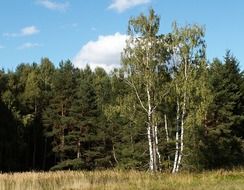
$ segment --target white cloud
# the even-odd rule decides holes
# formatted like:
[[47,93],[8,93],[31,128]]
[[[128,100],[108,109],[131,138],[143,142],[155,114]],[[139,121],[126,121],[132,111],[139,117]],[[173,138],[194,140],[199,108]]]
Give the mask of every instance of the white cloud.
[[21,28],[21,33],[19,33],[23,36],[27,36],[32,35],[40,32],[39,31],[35,26],[28,26],[30,27],[26,27],[22,29]]
[[106,71],[110,71],[114,68],[119,66],[120,62],[120,57],[124,47],[125,47],[126,35],[118,33],[113,34],[115,35],[101,36],[99,36],[97,41],[90,41],[82,47],[78,54],[74,57],[73,62],[76,67],[83,68],[88,64],[90,65],[91,69],[95,69],[97,67],[101,67],[105,69]]
[[4,33],[3,36],[9,37],[13,37],[26,36],[30,36],[36,34],[40,32],[35,26],[27,26],[29,27],[25,27],[21,29],[19,33]]
[[42,45],[38,43],[32,43],[29,42],[25,43],[18,47],[17,49],[21,50],[25,49],[29,49],[39,47],[43,46]]
[[41,5],[48,9],[52,10],[65,11],[67,10],[70,4],[68,3],[70,2],[62,2],[64,3],[55,2],[51,0],[39,0],[36,2]]
[[150,0],[113,0],[112,4],[107,8],[112,9],[119,11],[117,12],[122,12],[128,9],[139,5],[146,4],[150,2]]

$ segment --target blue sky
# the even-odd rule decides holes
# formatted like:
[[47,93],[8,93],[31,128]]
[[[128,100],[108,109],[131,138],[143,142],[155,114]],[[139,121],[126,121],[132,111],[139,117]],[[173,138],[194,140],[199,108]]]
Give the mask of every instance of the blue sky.
[[40,62],[41,57],[48,57],[56,66],[62,60],[70,59],[74,62],[75,66],[82,67],[88,63],[93,67],[97,66],[101,66],[108,70],[119,64],[119,58],[120,52],[123,48],[126,35],[127,26],[130,16],[136,16],[142,12],[146,13],[150,7],[154,8],[161,17],[161,32],[166,33],[171,31],[171,25],[173,21],[177,21],[180,25],[197,23],[205,26],[206,30],[207,54],[209,61],[214,57],[223,58],[226,50],[230,49],[240,62],[241,68],[244,69],[244,54],[243,50],[244,42],[244,0],[238,0],[233,1],[225,0],[150,0],[0,0],[0,68],[14,70],[18,64],[25,63]]

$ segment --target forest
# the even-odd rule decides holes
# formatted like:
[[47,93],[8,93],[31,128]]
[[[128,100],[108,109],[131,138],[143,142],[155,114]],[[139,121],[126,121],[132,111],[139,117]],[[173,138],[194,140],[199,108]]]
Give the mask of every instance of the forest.
[[117,168],[122,169],[133,169],[143,171],[168,171],[174,173],[184,170],[189,171],[198,171],[225,168],[244,167],[244,76],[238,60],[229,49],[222,58],[208,60],[206,55],[205,28],[199,25],[190,25],[180,26],[176,23],[172,23],[172,32],[164,34],[160,34],[160,17],[151,9],[148,14],[142,14],[129,20],[126,45],[121,55],[121,66],[108,73],[102,68],[90,69],[89,65],[82,69],[75,68],[70,60],[61,61],[57,67],[49,58],[42,58],[39,63],[22,63],[13,71],[0,70],[0,172],[63,170],[100,170]]

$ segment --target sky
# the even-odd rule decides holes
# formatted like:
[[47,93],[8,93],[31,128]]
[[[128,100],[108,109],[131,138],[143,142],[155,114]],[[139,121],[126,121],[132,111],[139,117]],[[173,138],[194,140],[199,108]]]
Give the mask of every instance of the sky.
[[108,71],[120,65],[120,55],[125,45],[127,28],[130,17],[135,17],[142,13],[148,14],[149,8],[152,8],[161,16],[160,33],[166,33],[171,32],[172,21],[176,21],[181,26],[188,24],[198,24],[204,26],[206,30],[205,38],[207,45],[207,57],[210,61],[216,57],[223,59],[225,52],[229,49],[239,61],[241,69],[244,69],[244,0],[183,0],[77,0],[0,0],[0,67],[13,72],[20,63],[40,63],[41,58],[48,57],[57,67],[61,60],[71,60],[76,67],[83,68],[87,63],[93,68],[99,66]]

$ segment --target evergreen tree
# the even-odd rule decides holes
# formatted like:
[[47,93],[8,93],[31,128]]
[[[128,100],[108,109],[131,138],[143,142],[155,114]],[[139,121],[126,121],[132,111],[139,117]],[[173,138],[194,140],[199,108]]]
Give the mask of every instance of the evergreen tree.
[[43,114],[48,107],[50,102],[50,98],[51,100],[52,98],[53,76],[55,72],[55,68],[52,62],[47,58],[42,58],[39,67],[39,87],[41,91],[40,94],[41,99],[39,103],[39,109],[41,113],[40,118],[41,119],[42,135],[43,144],[42,147],[43,151],[41,168],[44,170],[48,169],[54,164],[52,160],[52,151],[51,140],[48,136],[45,129],[43,121]]
[[207,128],[206,133],[206,142],[207,147],[205,151],[207,153],[206,158],[207,162],[205,167],[212,168],[216,168],[232,166],[237,165],[241,163],[243,159],[243,151],[242,147],[243,139],[239,133],[240,125],[244,120],[241,104],[241,99],[243,95],[241,91],[241,83],[242,77],[239,70],[237,61],[228,51],[225,56],[223,65],[219,60],[215,59],[211,65],[210,72],[210,81],[214,95],[213,103],[211,105],[208,112]]
[[56,70],[54,74],[52,92],[51,98],[49,104],[44,113],[43,122],[45,126],[46,135],[52,138],[52,145],[53,149],[52,149],[55,154],[55,162],[63,162],[69,157],[68,152],[69,147],[66,146],[66,141],[65,137],[69,129],[72,124],[72,120],[69,116],[72,103],[76,86],[76,71],[70,61],[60,62],[60,68]]
[[[147,146],[147,138],[144,120],[143,116],[141,112],[137,110],[137,106],[138,106],[136,97],[131,96],[131,90],[129,86],[125,83],[123,79],[123,75],[120,71],[116,71],[115,71],[111,79],[111,83],[112,87],[110,104],[106,107],[105,112],[108,122],[109,126],[108,135],[110,136],[112,149],[112,162],[114,166],[119,168],[136,169],[142,170],[143,169],[148,169],[148,160],[147,155],[145,149]],[[118,72],[120,73],[120,77],[116,76]]]
[[[107,75],[105,71],[97,68],[95,73],[92,72],[88,66],[81,72],[81,77],[79,83],[72,106],[71,110],[71,115],[74,119],[75,122],[69,134],[69,141],[73,151],[73,159],[71,162],[77,167],[85,169],[106,168],[110,166],[109,162],[111,157],[109,151],[108,145],[108,140],[106,137],[106,124],[105,119],[103,115],[103,111],[102,107],[105,102],[106,96],[109,92],[104,90],[104,85],[110,84],[103,81],[110,82],[105,79]],[[98,92],[101,96],[96,96]]]

